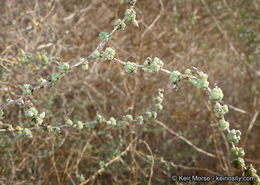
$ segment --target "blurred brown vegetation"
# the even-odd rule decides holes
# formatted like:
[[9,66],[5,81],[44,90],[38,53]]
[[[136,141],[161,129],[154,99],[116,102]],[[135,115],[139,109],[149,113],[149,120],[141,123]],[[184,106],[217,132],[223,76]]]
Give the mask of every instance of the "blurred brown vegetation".
[[[143,113],[151,107],[158,88],[165,88],[164,109],[158,115],[157,120],[150,121],[141,126],[125,126],[120,129],[101,124],[91,129],[85,129],[79,132],[74,129],[63,130],[62,135],[50,136],[44,132],[33,132],[34,138],[30,140],[16,140],[13,134],[1,133],[0,140],[1,147],[0,156],[0,183],[5,184],[80,184],[77,175],[83,174],[86,179],[92,176],[101,166],[126,149],[139,133],[138,141],[146,142],[135,142],[127,154],[109,166],[88,184],[148,184],[151,173],[150,148],[154,157],[152,184],[172,184],[171,175],[241,175],[239,171],[234,170],[231,166],[230,146],[227,142],[225,135],[219,129],[210,127],[210,123],[216,122],[212,106],[206,94],[190,84],[181,81],[177,92],[172,89],[168,76],[162,73],[153,76],[140,70],[134,75],[125,74],[122,69],[122,65],[112,61],[108,62],[98,61],[90,64],[90,68],[86,73],[79,67],[63,77],[57,85],[37,92],[29,99],[40,112],[46,111],[46,122],[52,125],[63,123],[66,118],[85,121],[93,120],[98,111],[107,118],[111,116],[119,119],[126,114],[138,115]],[[159,1],[139,0],[135,7],[139,29],[127,22],[126,30],[117,33],[106,45],[115,49],[117,57],[125,61],[132,61],[142,65],[146,57],[158,57],[162,59],[166,69],[183,71],[187,68],[194,66],[208,74],[211,88],[216,83],[224,91],[224,101],[229,107],[229,112],[226,118],[231,124],[231,128],[242,130],[242,139],[240,144],[245,150],[247,164],[252,163],[260,172],[260,116],[258,116],[260,103],[259,97],[260,83],[260,0],[236,0],[232,1],[222,0],[163,0]],[[22,93],[20,87],[26,83],[37,86],[39,77],[46,78],[58,69],[54,63],[43,69],[37,65],[20,65],[15,60],[21,48],[31,54],[45,49],[50,56],[59,57],[61,61],[75,64],[82,57],[88,56],[96,47],[100,41],[98,34],[102,31],[112,31],[115,19],[123,17],[127,6],[124,0],[56,0],[52,2],[38,0],[0,0],[0,105],[4,104],[8,98],[17,99]],[[24,115],[24,107],[13,105],[5,109],[5,117],[2,122],[11,123],[15,126],[29,124]],[[210,157],[197,151],[161,126],[158,121],[162,122],[170,129],[185,137],[196,146],[206,151],[217,155],[219,157]],[[168,162],[160,162],[161,157]],[[50,7],[45,6],[52,3]]]

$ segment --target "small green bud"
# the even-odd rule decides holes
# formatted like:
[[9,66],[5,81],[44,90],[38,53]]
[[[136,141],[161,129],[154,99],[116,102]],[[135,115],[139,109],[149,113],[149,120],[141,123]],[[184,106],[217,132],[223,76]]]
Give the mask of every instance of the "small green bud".
[[49,125],[48,124],[47,128],[46,128],[48,133],[52,133],[53,131],[53,127]]
[[133,121],[133,116],[131,115],[125,115],[124,118],[126,121],[131,122]]
[[209,97],[209,99],[216,101],[218,101],[222,100],[223,96],[224,96],[223,93],[221,89],[217,87],[215,87],[212,91]]
[[97,50],[96,49],[92,55],[91,55],[93,59],[99,59],[101,56],[100,52]]
[[48,81],[46,79],[42,78],[41,78],[37,81],[40,83],[46,83]]
[[142,125],[144,122],[143,116],[138,116],[137,119],[137,123],[138,125]]
[[137,69],[136,64],[131,62],[127,62],[124,66],[124,68],[123,68],[125,72],[130,73],[135,73]]
[[80,183],[84,182],[85,180],[85,178],[83,174],[79,174],[81,175],[77,175],[77,177]]
[[70,69],[70,67],[68,63],[62,63],[59,67],[59,72],[61,73],[65,72],[63,73],[68,73]]
[[89,66],[88,65],[88,61],[85,61],[82,66],[82,68],[84,71],[88,70]]
[[44,54],[42,55],[41,56],[42,60],[41,61],[43,65],[47,64],[49,61],[48,57]]
[[107,124],[114,126],[117,124],[116,121],[117,120],[113,117],[111,117],[107,122]]
[[238,130],[232,129],[229,133],[227,137],[229,141],[235,143],[235,144],[239,142],[241,134],[242,133]]
[[157,57],[153,58],[155,59],[153,61],[149,56],[145,61],[143,65],[144,66],[143,69],[145,72],[152,73],[156,73],[160,70],[163,65],[163,61]]
[[106,121],[104,117],[103,116],[98,114],[95,119],[98,123],[102,123]]
[[1,109],[0,110],[0,116],[3,116],[4,115],[4,111]]
[[231,149],[232,156],[237,158],[238,157],[242,157],[246,154],[245,153],[243,149],[238,147],[235,147]]
[[126,0],[127,3],[131,5],[135,5],[133,4],[137,1],[135,0]]
[[152,112],[152,116],[153,118],[157,118],[157,112],[153,111]]
[[132,9],[127,9],[125,13],[125,18],[129,21],[131,22],[135,20],[136,18],[136,12]]
[[115,21],[114,26],[117,27],[117,30],[120,31],[125,29],[126,25],[125,23],[120,20],[122,19],[119,19]]
[[107,49],[103,52],[102,57],[104,60],[108,60],[109,61],[114,59],[115,54],[115,50],[113,50],[113,49],[109,47],[110,48],[105,48]]
[[33,107],[31,108],[27,110],[26,109],[25,116],[26,117],[30,117],[28,118],[34,117],[38,115],[38,111]]
[[223,119],[221,119],[219,123],[220,128],[224,131],[225,130],[229,128],[229,122],[228,122]]
[[102,32],[99,34],[99,38],[104,42],[107,42],[109,40],[109,36],[110,37],[108,32]]
[[191,75],[191,70],[190,69],[186,69],[184,72],[185,75]]
[[237,158],[239,159],[235,159],[232,163],[233,167],[237,169],[241,169],[245,168],[245,162],[243,158]]
[[60,134],[62,132],[60,127],[55,127],[55,132],[56,134]]
[[180,81],[181,77],[182,74],[178,71],[173,71],[170,76],[170,79],[172,83],[176,83],[176,82]]
[[59,73],[52,73],[51,79],[53,83],[57,83],[59,79],[60,75]]
[[158,103],[159,104],[155,104],[155,109],[158,111],[163,109],[163,106],[162,105]]
[[43,121],[44,120],[39,117],[37,117],[36,120],[36,124],[38,125],[42,125]]
[[47,113],[43,112],[39,115],[39,118],[44,119],[46,114]]
[[156,102],[160,104],[163,102],[163,99],[159,96],[155,98]]
[[202,80],[207,80],[208,79],[208,75],[201,71],[199,72],[198,73]]
[[207,79],[202,80],[204,79],[198,79],[196,83],[197,88],[202,89],[207,89],[209,86],[209,81],[208,83]]
[[23,57],[27,56],[26,55],[23,49],[20,49],[19,51],[21,56]]
[[146,112],[145,114],[148,119],[149,119],[153,117],[152,112]]
[[23,128],[19,126],[17,126],[15,127],[16,133],[21,134],[22,134]]
[[31,88],[32,88],[30,84],[24,84],[22,90],[23,90],[23,94],[26,96],[31,96]]
[[71,127],[73,124],[72,120],[68,119],[66,121],[66,125],[67,127]]
[[214,110],[215,114],[215,116],[219,118],[220,117],[227,113],[228,112],[228,108],[227,105],[225,105],[221,106],[220,103],[216,102],[216,103],[213,110]]
[[82,121],[77,121],[76,129],[77,128],[79,130],[83,129],[83,125]]
[[33,136],[31,132],[28,128],[24,128],[26,129],[23,129],[22,134],[25,138],[27,138],[31,139]]

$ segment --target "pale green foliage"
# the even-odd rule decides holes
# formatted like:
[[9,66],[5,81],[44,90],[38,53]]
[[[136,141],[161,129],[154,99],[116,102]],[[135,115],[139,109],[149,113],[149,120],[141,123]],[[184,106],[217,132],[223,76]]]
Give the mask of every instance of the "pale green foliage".
[[101,56],[100,52],[97,50],[95,50],[91,56],[93,59],[99,59]]
[[222,118],[219,122],[219,125],[220,127],[223,131],[229,128],[229,122],[228,122],[223,119]]
[[238,147],[235,147],[231,149],[231,154],[232,152],[233,157],[242,157],[246,154],[245,153],[243,149]]
[[59,73],[52,73],[51,79],[53,83],[57,83],[59,79],[60,75]]
[[98,114],[95,119],[98,123],[102,123],[106,121],[104,117],[102,115]]
[[84,71],[88,70],[89,67],[87,59],[85,62],[83,58],[84,64],[83,62],[82,68]]
[[115,55],[115,50],[113,50],[113,49],[109,47],[110,48],[105,48],[107,49],[103,52],[102,57],[104,60],[113,60],[113,59]]
[[69,127],[73,126],[73,123],[71,119],[67,119],[66,122],[66,126]]
[[117,30],[120,31],[124,30],[126,26],[126,24],[120,19],[119,19],[115,21],[114,26],[117,27]]
[[133,116],[131,115],[125,115],[124,118],[127,122],[132,122],[133,120]]
[[173,71],[170,75],[170,79],[172,83],[176,83],[181,80],[181,76],[182,74],[178,71],[174,70],[176,71]]
[[145,72],[152,73],[156,73],[160,70],[163,65],[163,61],[157,57],[153,58],[155,59],[153,61],[152,59],[148,57],[145,61],[143,65],[144,65],[143,69]]
[[232,129],[228,135],[227,137],[229,141],[234,143],[238,143],[240,139],[241,133],[239,130]]
[[222,116],[228,112],[228,108],[227,105],[225,105],[221,106],[221,104],[217,102],[216,103],[214,107],[215,116],[217,117],[221,117]]
[[116,121],[117,120],[113,117],[109,117],[111,118],[107,121],[107,124],[114,126],[117,124]]
[[123,68],[125,72],[130,73],[135,73],[137,69],[136,65],[134,64],[136,63],[131,62],[127,62],[124,66],[124,68]]
[[218,101],[222,100],[223,96],[224,96],[222,90],[220,88],[216,87],[212,90],[212,91],[209,97],[211,100]]
[[138,125],[142,125],[144,122],[143,116],[138,116],[137,119],[137,123]]
[[125,17],[129,22],[130,20],[130,22],[135,20],[136,18],[136,12],[132,9],[127,9],[125,13]]
[[23,129],[22,134],[23,137],[31,139],[33,136],[31,132],[28,128],[24,128],[26,129]]
[[60,64],[59,68],[59,72],[62,73],[68,73],[70,69],[70,67],[68,63],[63,63],[61,64]]
[[99,37],[102,41],[107,42],[109,40],[109,36],[110,37],[108,32],[101,32],[99,35]]
[[29,84],[24,84],[22,90],[23,90],[23,94],[26,96],[31,96],[31,90],[32,86]]

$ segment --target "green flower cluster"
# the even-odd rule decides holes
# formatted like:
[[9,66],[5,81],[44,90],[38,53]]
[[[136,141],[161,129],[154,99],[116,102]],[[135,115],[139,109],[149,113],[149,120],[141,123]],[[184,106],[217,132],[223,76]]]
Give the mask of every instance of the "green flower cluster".
[[99,34],[99,38],[104,42],[107,42],[108,41],[110,37],[108,32],[102,32]]
[[126,0],[127,3],[131,5],[134,5],[136,1],[137,0]]
[[170,75],[170,81],[174,84],[181,80],[181,78],[182,74],[178,71],[174,70],[176,71],[172,71],[172,73]]
[[163,61],[157,57],[153,58],[155,59],[153,61],[152,59],[148,57],[145,61],[143,65],[144,66],[143,69],[145,72],[154,73],[156,73],[160,70],[163,65]]
[[117,120],[113,117],[109,117],[111,118],[107,121],[107,124],[114,126],[117,124],[116,121]]
[[229,133],[227,137],[229,141],[235,143],[235,144],[239,142],[241,134],[242,133],[238,130],[232,129]]
[[143,116],[138,116],[137,119],[137,123],[138,125],[142,125],[144,123],[144,119]]
[[136,12],[132,9],[127,9],[125,12],[125,17],[128,21],[133,22],[131,23],[137,27],[139,26],[137,21],[136,20]]
[[232,163],[232,166],[237,169],[244,169],[245,167],[245,163],[244,159],[239,157],[240,158],[235,159]]
[[4,112],[1,108],[0,111],[0,117],[4,115]]
[[37,127],[41,125],[42,125],[43,121],[43,120],[45,117],[45,112],[43,112],[40,114],[38,114],[38,112],[36,108],[34,107],[29,108],[31,109],[26,110],[25,115],[25,117],[30,118],[31,118],[31,125],[35,127]]
[[93,59],[99,59],[101,56],[100,52],[97,50],[95,50],[91,56]]
[[[208,75],[201,71],[199,73],[198,71],[199,78],[193,79],[195,78],[189,78],[189,81],[193,84],[197,86],[197,88],[202,89],[207,89],[209,85],[209,83],[207,79],[208,79]],[[191,72],[186,70],[185,73],[185,74],[190,75]]]
[[68,73],[70,69],[70,67],[68,63],[63,63],[61,64],[60,64],[59,68],[59,72],[62,73]]
[[231,149],[232,156],[238,158],[238,157],[242,157],[246,154],[245,153],[243,149],[238,147],[235,147]]
[[110,48],[105,48],[107,49],[103,52],[102,57],[104,60],[108,60],[109,61],[114,59],[115,54],[115,50],[113,50],[113,49],[109,47]]
[[72,127],[73,125],[73,121],[71,119],[67,119],[66,122],[66,126],[68,127]]
[[104,117],[102,115],[98,114],[95,119],[98,123],[101,123],[106,122],[106,121]]
[[24,129],[23,130],[21,134],[23,137],[30,139],[33,137],[32,132],[31,133],[30,129],[26,128]]
[[223,119],[222,118],[219,122],[219,126],[223,131],[228,129],[229,127],[229,122],[228,122]]
[[117,30],[120,31],[124,30],[126,26],[126,24],[120,19],[119,19],[115,21],[114,26],[115,27],[117,27]]
[[128,122],[132,122],[133,120],[133,116],[131,115],[125,115],[124,118],[124,120]]
[[127,62],[124,66],[124,68],[123,68],[125,72],[130,73],[135,73],[137,69],[136,64],[132,62]]
[[224,96],[223,93],[221,89],[217,87],[215,87],[212,91],[209,97],[209,99],[216,101],[218,101],[222,100],[223,96]]
[[228,106],[227,105],[223,105],[223,106],[219,103],[217,101],[214,107],[215,116],[219,118],[220,117],[221,117],[228,112]]
[[85,71],[88,70],[89,67],[88,62],[88,61],[83,58],[82,59],[81,57],[80,62],[83,62],[82,69],[83,70]]
[[257,170],[251,165],[247,167],[246,168],[244,171],[244,175],[247,177],[253,177],[256,179],[253,181],[253,185],[259,185],[260,183],[260,178],[257,174]]
[[51,77],[51,81],[54,83],[57,83],[60,77],[60,73],[52,73]]
[[22,90],[23,90],[23,94],[26,96],[31,96],[31,90],[32,86],[29,84],[24,84]]

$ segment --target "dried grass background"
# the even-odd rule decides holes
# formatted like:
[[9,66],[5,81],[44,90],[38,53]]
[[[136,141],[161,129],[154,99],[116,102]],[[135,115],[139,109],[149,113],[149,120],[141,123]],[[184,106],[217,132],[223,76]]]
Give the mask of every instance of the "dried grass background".
[[[137,115],[143,113],[151,107],[158,88],[165,88],[164,109],[158,115],[157,120],[150,121],[142,126],[125,126],[120,129],[101,124],[90,130],[85,129],[80,132],[73,129],[64,130],[60,135],[51,137],[44,132],[33,132],[34,139],[16,141],[12,134],[0,133],[0,183],[6,184],[79,184],[77,174],[83,174],[87,180],[98,170],[101,161],[108,162],[118,153],[122,152],[140,134],[137,140],[142,142],[135,142],[126,154],[108,167],[89,183],[106,185],[117,184],[172,184],[171,175],[240,175],[231,166],[230,146],[222,132],[216,128],[210,127],[210,123],[216,122],[211,103],[205,93],[182,81],[177,92],[172,89],[168,76],[160,72],[154,76],[139,70],[136,75],[125,74],[122,69],[122,65],[113,61],[105,62],[100,60],[92,64],[86,73],[79,67],[62,78],[57,85],[37,92],[29,99],[40,112],[46,111],[46,122],[52,125],[63,122],[67,117],[76,120],[93,120],[98,111],[107,118],[113,116],[119,120],[125,114]],[[157,1],[139,0],[136,4],[137,20],[141,27],[137,28],[128,23],[125,31],[117,32],[106,45],[115,49],[117,58],[142,64],[146,57],[158,57],[162,59],[166,69],[183,71],[187,68],[194,66],[207,73],[212,88],[215,82],[224,92],[224,102],[230,106],[227,118],[231,124],[231,128],[242,130],[242,140],[240,144],[246,151],[246,163],[251,163],[260,171],[260,119],[259,115],[260,69],[260,37],[259,33],[260,23],[260,0],[229,1],[225,0],[161,0]],[[47,69],[42,69],[38,66],[26,66],[15,63],[13,59],[18,56],[21,48],[30,53],[35,53],[44,49],[52,56],[60,57],[60,61],[76,64],[81,57],[87,57],[96,47],[100,41],[98,34],[102,31],[111,31],[115,20],[124,16],[127,5],[124,0],[54,0],[50,9],[45,8],[48,1],[34,0],[0,0],[0,105],[6,103],[6,98],[17,99],[22,93],[20,87],[26,83],[37,85],[40,77],[46,78],[58,70],[55,64],[48,65]],[[5,112],[5,118],[1,121],[17,125],[26,121],[23,107],[12,105]],[[218,157],[211,157],[197,151],[174,135],[169,130],[173,131],[183,136],[198,147]],[[177,165],[168,169],[159,161],[160,157]],[[154,155],[154,166],[145,156]],[[159,124],[163,123],[168,129]]]

